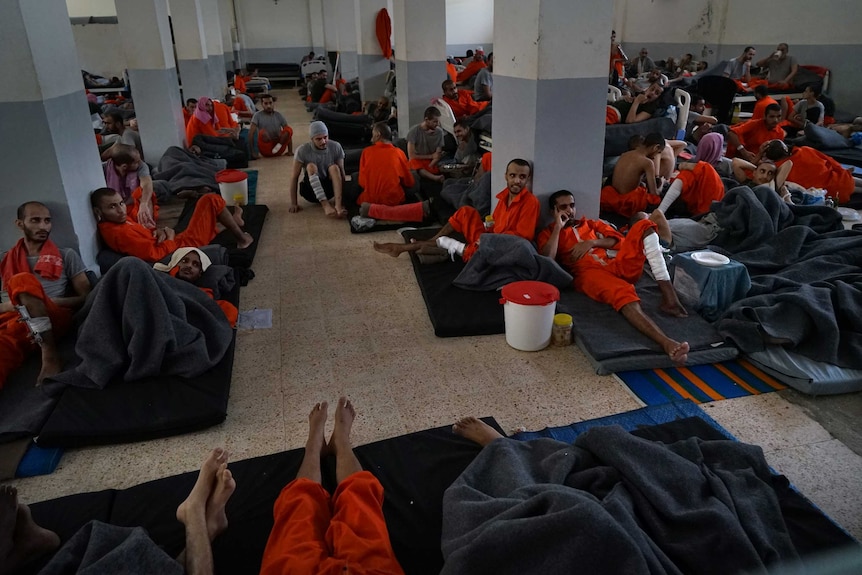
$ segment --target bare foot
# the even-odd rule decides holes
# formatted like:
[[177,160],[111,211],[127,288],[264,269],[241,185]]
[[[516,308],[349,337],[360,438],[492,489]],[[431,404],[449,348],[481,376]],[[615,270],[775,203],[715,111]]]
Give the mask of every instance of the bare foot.
[[18,567],[22,566],[43,555],[56,551],[60,545],[60,539],[56,533],[38,526],[33,520],[28,506],[17,502],[17,492],[13,499],[17,503],[14,515],[14,532],[12,536],[12,547],[7,555],[0,566],[0,573],[14,572]]
[[0,486],[0,565],[7,563],[7,559],[13,547],[13,537],[15,530],[17,514],[17,490],[13,487],[5,485]]
[[686,342],[678,343],[680,342],[670,341],[665,347],[665,351],[676,365],[683,365],[687,360],[687,354],[690,350],[690,345]]
[[649,219],[657,225],[657,232],[659,236],[666,244],[671,245],[672,243],[672,233],[668,222],[663,213],[659,210],[655,210],[650,214]]
[[178,506],[176,514],[178,520],[185,525],[188,521],[192,523],[194,515],[205,516],[207,503],[213,491],[216,480],[216,475],[222,463],[226,463],[229,455],[223,448],[217,448],[212,450],[201,466],[196,482],[187,498]]
[[55,355],[51,355],[49,356],[43,355],[42,362],[42,366],[39,375],[37,376],[36,387],[41,386],[45,379],[61,372],[62,368],[62,363],[59,357]]
[[329,441],[329,446],[337,454],[340,449],[350,450],[350,434],[356,415],[355,409],[351,401],[344,396],[341,396],[338,401],[334,417],[335,425]]
[[363,217],[369,217],[369,210],[370,212],[371,203],[367,202],[363,202],[360,206],[359,215]]
[[670,281],[665,280],[657,282],[662,296],[662,301],[659,308],[665,313],[674,317],[686,317],[689,315],[679,300],[675,289]]
[[326,422],[328,415],[328,402],[324,401],[318,403],[314,406],[309,414],[309,436],[306,445],[306,449],[310,451],[315,450],[320,451],[322,457],[328,454],[328,448],[324,435]]
[[329,201],[322,201],[320,203],[324,210],[326,216],[334,218],[338,216],[338,213]]
[[254,242],[254,238],[247,232],[243,232],[242,236],[243,240],[237,240],[237,249],[244,249],[250,246]]
[[491,427],[477,418],[470,416],[461,419],[451,426],[453,433],[474,442],[483,447],[487,445],[496,439],[504,437]]
[[398,257],[402,252],[400,244],[390,243],[383,243],[373,242],[373,246],[376,251],[387,254],[393,257]]
[[231,212],[234,219],[239,227],[241,228],[245,226],[245,222],[242,216],[243,212],[242,205],[237,204],[232,207]]
[[236,483],[232,476],[231,472],[227,467],[226,459],[219,467],[216,473],[215,485],[209,498],[206,503],[206,523],[208,536],[211,542],[219,535],[225,531],[229,525],[225,511],[225,506],[232,495],[236,487]]

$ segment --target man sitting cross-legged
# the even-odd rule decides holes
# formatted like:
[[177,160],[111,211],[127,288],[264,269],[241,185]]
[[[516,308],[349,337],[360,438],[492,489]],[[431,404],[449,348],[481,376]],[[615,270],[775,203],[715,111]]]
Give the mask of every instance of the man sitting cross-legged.
[[[556,260],[574,276],[574,287],[594,300],[611,305],[619,312],[639,331],[660,345],[675,364],[686,363],[689,346],[687,342],[679,342],[668,337],[643,310],[633,284],[641,277],[645,261],[649,263],[662,295],[661,310],[670,315],[683,318],[687,315],[674,290],[661,250],[655,223],[642,214],[625,237],[609,225],[599,221],[583,218],[575,220],[576,211],[574,197],[568,190],[561,190],[548,197],[555,221],[539,234],[537,242],[540,253]],[[606,252],[610,249],[618,250],[613,258]]]
[[[62,547],[40,573],[65,573],[88,572],[93,569],[106,573],[159,573],[165,575],[211,575],[215,571],[211,545],[212,541],[227,529],[228,523],[225,507],[237,486],[227,465],[229,454],[219,447],[211,452],[201,466],[197,479],[189,495],[178,507],[176,513],[177,520],[184,525],[186,547],[175,560],[170,557],[148,537],[141,527],[125,527],[110,525],[94,520],[81,527]],[[0,574],[13,573],[39,558],[53,553],[60,545],[60,540],[56,533],[41,527],[33,520],[28,506],[18,501],[17,489],[10,486],[0,486]],[[134,557],[134,564],[129,563],[130,557]]]
[[[49,238],[52,227],[51,213],[47,206],[38,202],[27,202],[18,207],[16,225],[24,235],[0,260],[0,282],[9,299],[0,304],[0,389],[12,372],[23,364],[29,354],[36,349],[37,343],[41,347],[42,365],[36,384],[40,385],[45,378],[60,372],[61,364],[55,341],[72,326],[72,311],[83,304],[91,288],[84,265],[79,255],[72,249],[57,247]],[[70,284],[74,292],[74,296],[66,297]],[[25,316],[31,318],[23,322]]]
[[[514,159],[507,164],[506,171],[507,188],[496,195],[498,202],[493,213],[493,225],[487,230],[478,211],[474,207],[466,206],[459,208],[442,229],[430,240],[414,242],[407,244],[389,243],[381,244],[374,242],[375,250],[396,257],[404,252],[416,251],[421,255],[429,255],[429,261],[438,260],[440,255],[447,254],[450,258],[457,254],[466,262],[478,250],[481,234],[489,232],[516,235],[530,241],[534,238],[540,209],[539,201],[527,187],[527,183],[531,175],[530,163],[522,159]],[[466,238],[466,244],[448,236],[454,232],[459,232]]]
[[236,206],[233,213],[227,210],[224,200],[217,194],[206,194],[198,200],[187,229],[179,233],[170,228],[164,227],[150,230],[136,222],[127,219],[126,205],[119,194],[110,188],[100,188],[91,193],[91,204],[98,223],[99,233],[107,246],[118,253],[134,256],[151,263],[158,261],[181,247],[197,247],[208,245],[217,234],[217,222],[229,229],[236,239],[238,248],[243,249],[251,245],[254,241],[251,235],[242,230],[241,208]]
[[409,167],[417,171],[420,177],[437,182],[443,182],[445,176],[440,173],[438,164],[442,158],[442,149],[444,142],[444,130],[439,127],[441,112],[435,107],[431,106],[425,109],[423,121],[410,129],[406,137],[409,162]]
[[[403,573],[392,548],[382,508],[384,494],[382,484],[369,472],[364,470],[352,450],[350,434],[356,413],[352,404],[346,397],[341,397],[336,408],[334,429],[328,443],[323,435],[327,416],[327,402],[316,403],[309,415],[309,433],[304,456],[295,480],[285,486],[274,505],[274,523],[263,556],[260,571],[261,575],[280,575],[284,573],[343,573],[349,572],[398,575]],[[332,497],[322,486],[321,458],[332,453],[336,459],[335,471],[338,486]]]
[[293,145],[292,141],[293,131],[282,114],[274,109],[274,97],[270,94],[262,94],[259,99],[263,110],[255,112],[251,120],[251,124],[248,134],[248,141],[249,149],[253,150],[256,144],[261,155],[268,157],[284,155],[293,156]]

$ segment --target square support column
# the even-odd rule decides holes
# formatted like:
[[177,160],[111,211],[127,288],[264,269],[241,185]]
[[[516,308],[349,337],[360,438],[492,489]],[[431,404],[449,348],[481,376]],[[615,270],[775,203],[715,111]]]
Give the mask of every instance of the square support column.
[[385,87],[385,77],[390,68],[390,61],[383,57],[376,31],[376,24],[378,13],[382,10],[387,9],[388,0],[355,0],[356,6],[356,26],[358,71],[360,92],[363,100],[373,100],[382,95]]
[[172,26],[175,31],[174,35],[177,59],[177,65],[182,85],[183,99],[198,98],[202,96],[212,96],[210,82],[208,57],[202,11],[201,0],[170,0]]

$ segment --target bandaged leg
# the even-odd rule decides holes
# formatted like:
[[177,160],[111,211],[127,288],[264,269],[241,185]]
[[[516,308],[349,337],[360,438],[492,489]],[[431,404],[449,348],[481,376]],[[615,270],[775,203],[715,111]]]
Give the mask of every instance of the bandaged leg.
[[52,324],[49,317],[31,317],[25,305],[17,305],[15,308],[22,320],[27,326],[35,343],[41,346],[44,341],[43,334],[52,330]]
[[326,202],[327,198],[322,184],[318,175],[314,174],[308,176],[309,182],[317,200],[320,202]]
[[438,247],[447,250],[451,258],[454,259],[454,255],[463,256],[466,244],[447,236],[442,236],[437,238],[436,242]]
[[658,234],[654,233],[648,233],[643,239],[644,252],[648,263],[652,271],[652,273],[656,281],[669,281],[670,279],[666,262],[662,253]]
[[675,179],[663,198],[658,208],[656,208],[664,214],[670,207],[680,196],[683,190],[683,182],[679,179]]

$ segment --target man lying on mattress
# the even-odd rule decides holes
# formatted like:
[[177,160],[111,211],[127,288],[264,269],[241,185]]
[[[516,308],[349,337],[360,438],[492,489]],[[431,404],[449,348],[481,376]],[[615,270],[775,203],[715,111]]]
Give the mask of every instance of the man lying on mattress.
[[[625,237],[609,225],[597,220],[575,219],[576,212],[574,196],[568,190],[560,190],[549,196],[549,204],[555,220],[538,235],[537,242],[540,253],[556,260],[574,275],[574,288],[597,301],[611,305],[635,328],[659,344],[676,364],[686,363],[689,343],[676,341],[667,336],[643,310],[634,286],[642,274],[645,261],[649,263],[662,295],[661,311],[673,316],[682,317],[688,316],[674,290],[660,246],[659,237],[656,232],[657,224],[642,213],[634,215],[635,222]],[[615,256],[611,257],[608,250],[616,250]]]
[[63,384],[103,388],[110,383],[171,375],[190,378],[199,376],[217,365],[230,347],[238,314],[235,306],[221,299],[223,293],[233,288],[232,269],[226,266],[213,265],[204,252],[195,248],[181,248],[174,253],[166,265],[158,263],[153,267],[137,258],[127,257],[120,260],[99,281],[79,314],[82,318],[74,351],[81,361],[76,367],[50,378]]
[[[4,296],[0,305],[0,389],[11,373],[23,364],[29,354],[40,346],[43,366],[35,384],[40,385],[45,377],[58,373],[62,367],[55,343],[72,325],[72,311],[82,305],[91,288],[84,265],[79,255],[73,249],[57,247],[49,238],[52,228],[52,218],[49,208],[40,202],[27,202],[18,207],[16,225],[24,235],[0,260],[0,279]],[[74,295],[69,295],[70,287]]]

